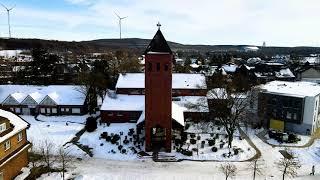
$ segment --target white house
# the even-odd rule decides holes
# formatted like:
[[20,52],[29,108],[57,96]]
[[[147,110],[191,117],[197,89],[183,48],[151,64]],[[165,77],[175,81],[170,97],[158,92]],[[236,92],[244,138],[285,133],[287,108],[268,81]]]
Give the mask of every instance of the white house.
[[261,86],[262,91],[259,95],[259,112],[262,116],[265,124],[270,128],[285,131],[291,131],[303,134],[307,134],[314,133],[320,126],[320,110],[319,105],[320,89],[320,85],[315,83],[298,81],[298,82],[273,81]]

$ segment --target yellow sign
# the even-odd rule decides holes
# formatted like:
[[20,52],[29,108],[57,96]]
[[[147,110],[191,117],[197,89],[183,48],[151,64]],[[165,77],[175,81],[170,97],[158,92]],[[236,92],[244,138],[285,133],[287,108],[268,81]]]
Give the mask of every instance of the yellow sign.
[[272,130],[273,129],[281,131],[284,131],[284,121],[272,119],[271,118],[269,126]]

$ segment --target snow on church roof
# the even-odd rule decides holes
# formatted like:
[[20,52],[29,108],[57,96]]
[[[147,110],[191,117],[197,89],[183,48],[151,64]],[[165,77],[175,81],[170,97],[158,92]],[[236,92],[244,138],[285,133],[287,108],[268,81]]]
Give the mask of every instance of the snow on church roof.
[[[207,88],[205,78],[206,77],[202,74],[197,74],[177,73],[173,73],[172,76],[172,89],[205,89]],[[145,86],[145,74],[143,73],[128,73],[124,74],[120,74],[116,85],[116,88],[144,88]]]
[[[111,111],[142,111],[144,110],[145,102],[145,96],[143,95],[134,95],[114,94],[112,91],[111,95],[107,94],[100,109],[102,110]],[[209,110],[207,100],[208,99],[204,96],[180,96],[172,98],[172,102],[182,107],[183,107],[185,112],[208,112]]]
[[279,81],[273,81],[261,86],[261,89],[265,90],[269,93],[273,93],[285,95],[290,96],[304,97],[309,96],[316,96],[320,94],[320,85],[319,85],[315,83],[299,81],[295,82]]
[[29,95],[31,97],[38,103],[40,103],[47,95],[52,99],[59,105],[83,105],[85,101],[86,97],[85,96],[81,91],[80,93],[81,86],[63,85],[38,86],[28,85],[0,85],[0,103],[1,103],[10,95],[14,98],[20,103]]
[[[184,111],[187,109],[178,105],[173,102],[172,103],[172,119],[173,119],[177,122],[183,126],[185,125],[184,118]],[[143,107],[143,110],[136,124],[138,124],[142,123],[145,119],[145,107]]]
[[3,135],[5,136],[0,137],[0,143],[1,143],[22,130],[28,127],[29,124],[20,117],[10,112],[0,109],[0,117],[3,117],[9,120],[11,124],[15,125],[14,126],[13,130],[7,134]]

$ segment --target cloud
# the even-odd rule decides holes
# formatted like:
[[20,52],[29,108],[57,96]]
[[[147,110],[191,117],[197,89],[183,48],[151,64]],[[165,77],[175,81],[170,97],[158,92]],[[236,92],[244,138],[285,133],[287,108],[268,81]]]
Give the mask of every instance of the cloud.
[[[118,22],[114,12],[118,13],[122,16],[129,16],[123,22],[123,36],[129,37],[151,38],[156,30],[156,24],[159,20],[163,26],[161,27],[167,39],[173,41],[191,44],[252,44],[261,45],[264,40],[270,45],[320,45],[320,24],[318,19],[320,15],[318,8],[320,5],[320,0],[308,0],[307,2],[303,0],[270,0],[266,1],[248,0],[163,0],[65,0],[69,5],[77,7],[77,10],[70,11],[67,9],[56,10],[31,8],[21,7],[19,10],[15,11],[16,19],[29,19],[34,21],[34,25],[62,26],[63,31],[67,35],[60,33],[59,38],[70,40],[75,37],[80,39],[73,39],[78,40],[89,39],[93,37],[106,38],[118,38]],[[53,33],[49,35],[55,37],[57,36]],[[81,36],[76,36],[73,34],[81,34]]]

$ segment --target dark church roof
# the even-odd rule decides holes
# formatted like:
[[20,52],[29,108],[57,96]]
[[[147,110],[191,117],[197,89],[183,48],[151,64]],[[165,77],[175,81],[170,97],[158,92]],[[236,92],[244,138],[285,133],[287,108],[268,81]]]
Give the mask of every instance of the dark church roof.
[[145,54],[147,54],[149,52],[163,52],[172,54],[172,52],[169,46],[162,33],[159,28],[155,35],[148,46],[147,47],[144,53]]

